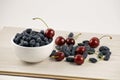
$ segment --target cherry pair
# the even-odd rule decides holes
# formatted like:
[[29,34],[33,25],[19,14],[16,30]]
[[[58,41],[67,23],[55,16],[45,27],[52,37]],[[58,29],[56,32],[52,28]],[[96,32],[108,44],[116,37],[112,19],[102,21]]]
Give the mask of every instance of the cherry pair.
[[75,39],[77,39],[80,34],[81,36],[81,33],[77,34],[77,35],[73,37],[68,37],[67,39],[63,38],[65,37],[59,36],[55,39],[55,44],[59,46],[61,46],[65,44],[66,43],[68,45],[74,45],[75,43]]

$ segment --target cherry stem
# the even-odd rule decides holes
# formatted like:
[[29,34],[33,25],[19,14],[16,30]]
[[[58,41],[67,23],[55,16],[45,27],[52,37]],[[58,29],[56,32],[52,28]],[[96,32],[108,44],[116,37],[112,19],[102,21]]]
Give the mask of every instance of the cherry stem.
[[75,40],[81,35],[81,33],[78,34],[73,37]]
[[51,58],[56,59],[54,58],[58,58],[58,56],[51,56]]
[[33,18],[33,20],[36,20],[37,19],[43,22],[46,27],[49,28],[46,22],[41,18],[35,17],[37,18]]
[[113,38],[109,35],[104,35],[102,36],[98,39],[102,39],[104,37],[109,37],[111,39]]

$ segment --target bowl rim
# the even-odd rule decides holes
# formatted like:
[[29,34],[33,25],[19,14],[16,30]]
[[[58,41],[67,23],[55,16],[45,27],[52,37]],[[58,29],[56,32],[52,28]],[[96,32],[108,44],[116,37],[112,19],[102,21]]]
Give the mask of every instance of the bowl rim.
[[22,48],[30,49],[34,49],[47,47],[52,44],[54,45],[54,37],[52,41],[52,42],[46,45],[41,46],[37,47],[29,47],[21,46],[17,44],[13,41],[14,37],[12,37],[11,41],[14,46]]

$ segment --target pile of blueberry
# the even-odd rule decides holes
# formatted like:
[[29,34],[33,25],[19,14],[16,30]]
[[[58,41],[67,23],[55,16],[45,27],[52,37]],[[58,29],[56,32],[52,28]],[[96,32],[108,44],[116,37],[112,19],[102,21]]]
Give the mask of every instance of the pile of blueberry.
[[101,46],[99,49],[99,51],[98,58],[102,59],[106,61],[108,61],[110,58],[111,52],[109,48],[105,46]]
[[25,30],[21,33],[17,33],[14,38],[13,41],[17,44],[21,46],[28,47],[37,47],[41,46],[46,45],[52,42],[54,34],[54,30],[50,28],[49,27],[46,31],[42,30],[39,32],[35,31],[30,28],[29,28]]
[[[74,35],[71,31],[68,36],[66,40],[64,37],[60,36],[57,37],[55,41],[56,47],[55,45],[55,50],[53,50],[50,56],[51,58],[57,61],[62,61],[65,57],[67,62],[71,62],[75,63],[79,65],[83,64],[85,59],[86,59],[88,55],[91,55],[96,53],[95,48],[99,46],[100,40],[102,38],[98,39],[97,37],[94,37],[89,40],[85,40],[81,43],[77,43],[77,45],[75,45],[75,42]],[[106,61],[110,59],[110,55],[111,55],[110,49],[106,46],[101,46],[99,49],[99,51],[97,55],[98,55],[97,57],[98,59],[102,59]],[[96,63],[98,60],[95,58],[89,58],[89,62],[94,63]],[[105,37],[107,36],[103,36],[101,37]],[[110,37],[111,39],[111,36]]]

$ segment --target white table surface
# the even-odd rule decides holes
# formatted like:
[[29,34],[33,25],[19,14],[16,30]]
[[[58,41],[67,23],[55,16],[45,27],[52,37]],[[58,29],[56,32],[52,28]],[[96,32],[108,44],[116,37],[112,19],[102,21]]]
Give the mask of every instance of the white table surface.
[[[118,0],[58,0],[60,1],[52,0],[11,0],[0,0],[0,29],[4,26],[9,26],[28,27],[33,27],[40,28],[41,25],[44,25],[36,21],[36,22],[31,20],[31,18],[36,17],[36,16],[41,17],[53,28],[57,30],[80,31],[83,32],[106,33],[113,34],[120,34],[120,1]],[[39,80],[43,80],[41,79],[34,78],[20,77],[0,75],[0,80]],[[42,26],[41,28],[43,28]]]

